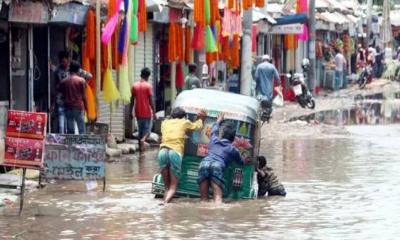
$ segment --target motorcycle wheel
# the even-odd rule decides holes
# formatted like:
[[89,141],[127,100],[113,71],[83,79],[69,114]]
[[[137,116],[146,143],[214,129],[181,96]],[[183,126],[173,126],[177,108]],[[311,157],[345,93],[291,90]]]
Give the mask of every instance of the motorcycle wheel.
[[302,108],[305,108],[306,106],[306,104],[303,98],[301,97],[303,96],[297,96],[296,99],[297,97],[297,101]]
[[314,109],[315,107],[315,100],[314,99],[310,99],[307,103],[307,107],[310,109]]

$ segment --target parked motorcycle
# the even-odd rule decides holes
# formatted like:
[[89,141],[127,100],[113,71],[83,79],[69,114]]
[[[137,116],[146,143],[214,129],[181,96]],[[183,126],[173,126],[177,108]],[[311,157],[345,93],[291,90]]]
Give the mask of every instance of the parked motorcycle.
[[372,80],[372,67],[370,65],[366,65],[363,69],[361,73],[360,74],[359,78],[357,82],[359,86],[360,90],[361,89],[365,88],[366,84],[370,81]]
[[312,109],[316,108],[315,107],[315,101],[310,90],[308,88],[306,84],[306,79],[308,74],[307,74],[310,67],[310,63],[308,59],[303,59],[302,63],[303,73],[296,73],[290,72],[287,76],[292,89],[296,97],[297,102],[299,103],[301,107],[305,108],[306,107]]

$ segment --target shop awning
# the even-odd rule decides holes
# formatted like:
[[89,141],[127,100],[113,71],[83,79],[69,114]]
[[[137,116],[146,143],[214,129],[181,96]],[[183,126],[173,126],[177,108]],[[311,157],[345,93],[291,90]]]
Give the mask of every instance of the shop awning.
[[322,12],[320,16],[322,16],[320,17],[328,22],[333,23],[343,24],[347,21],[345,16],[341,14],[336,12],[332,13],[328,12]]
[[282,6],[282,4],[274,3],[269,3],[264,7],[267,12],[272,13],[282,13],[283,4]]
[[71,3],[73,2],[65,4],[60,5],[56,5],[53,9],[51,13],[51,18],[49,22],[51,24],[56,24],[65,25],[63,24],[72,25],[77,25],[81,26],[85,24],[87,12],[89,7],[78,3]]
[[266,20],[270,23],[272,24],[276,24],[276,20],[270,16],[267,12],[263,12],[263,10],[258,8],[253,8],[253,22],[257,22],[261,20]]
[[284,25],[289,24],[302,23],[306,23],[307,21],[307,15],[303,13],[299,14],[297,14],[285,16],[281,17],[276,19],[276,25]]
[[398,27],[396,26],[400,26],[400,11],[398,10],[394,11],[391,11],[390,14],[390,21],[392,25]]
[[315,5],[316,9],[329,8],[330,6],[330,4],[324,0],[319,0],[315,2]]
[[349,14],[347,14],[346,17],[351,21],[356,24],[357,22],[358,24],[359,19],[353,15]]
[[47,24],[49,19],[48,8],[47,6],[40,2],[24,2],[20,1],[22,2],[10,4],[8,19],[9,19],[9,22],[23,23],[34,24]]

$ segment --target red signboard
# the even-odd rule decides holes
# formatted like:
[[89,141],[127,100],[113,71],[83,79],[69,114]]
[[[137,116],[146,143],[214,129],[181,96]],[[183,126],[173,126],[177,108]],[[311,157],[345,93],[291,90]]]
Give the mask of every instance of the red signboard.
[[7,130],[7,136],[12,137],[26,138],[39,139],[44,139],[46,131],[47,119],[47,114],[45,113],[29,112],[9,110],[8,113],[8,119],[6,128]]
[[46,6],[40,2],[22,1],[17,2],[10,5],[9,12],[9,21],[12,22],[24,23],[41,24],[47,24],[48,22],[49,17],[48,10],[47,6]]
[[43,155],[44,141],[40,140],[21,138],[7,137],[5,140],[5,148],[4,165],[8,165],[13,166],[31,168],[41,168],[43,165]]
[[0,164],[5,165],[23,168],[29,168],[38,169],[43,167],[44,138],[46,134],[47,117],[46,113],[29,112],[9,110],[7,115],[8,117],[6,129],[7,129],[5,143],[4,162],[1,162]]

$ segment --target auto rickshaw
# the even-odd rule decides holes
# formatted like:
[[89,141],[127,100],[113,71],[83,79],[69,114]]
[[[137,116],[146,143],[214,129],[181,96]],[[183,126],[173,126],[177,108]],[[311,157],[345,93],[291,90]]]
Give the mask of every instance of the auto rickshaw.
[[[200,162],[207,154],[209,138],[212,126],[216,120],[219,113],[224,113],[225,120],[234,122],[237,128],[236,137],[234,144],[238,149],[243,157],[253,159],[251,163],[246,164],[242,166],[234,162],[225,168],[224,174],[225,180],[224,199],[253,199],[257,197],[257,187],[255,175],[255,156],[259,153],[260,125],[257,116],[259,108],[259,104],[257,100],[247,96],[208,89],[195,89],[193,90],[183,91],[177,98],[173,107],[181,107],[187,112],[188,118],[192,120],[200,110],[204,110],[208,113],[204,123],[203,129],[189,133],[185,145],[185,150],[182,163],[182,171],[176,194],[177,196],[194,197],[200,197],[199,186],[197,182],[198,174],[198,169]],[[164,191],[163,179],[161,174],[157,174],[153,177],[152,188],[152,193],[158,196],[163,195]]]

